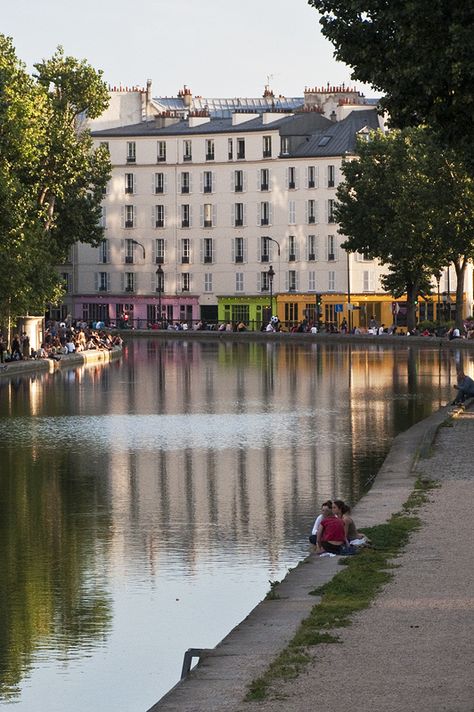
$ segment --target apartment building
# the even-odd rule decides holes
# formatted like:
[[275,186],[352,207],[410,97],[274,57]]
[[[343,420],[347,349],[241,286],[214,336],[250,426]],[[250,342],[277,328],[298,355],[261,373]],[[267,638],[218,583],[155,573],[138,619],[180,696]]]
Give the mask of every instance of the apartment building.
[[355,90],[337,86],[307,90],[302,98],[275,97],[267,87],[263,99],[194,99],[186,86],[176,99],[151,99],[151,84],[144,90],[112,90],[110,110],[92,125],[94,142],[107,144],[114,170],[103,203],[104,240],[98,248],[77,244],[70,264],[61,268],[69,288],[63,308],[77,318],[115,322],[125,314],[139,326],[161,320],[224,320],[253,322],[257,327],[273,313],[288,322],[315,318],[316,303],[321,303],[320,317],[333,323],[345,316],[355,324],[364,323],[372,316],[383,320],[392,300],[379,286],[383,268],[378,262],[344,252],[334,215],[336,190],[341,177],[341,163],[354,157],[357,137],[384,126],[374,106]]

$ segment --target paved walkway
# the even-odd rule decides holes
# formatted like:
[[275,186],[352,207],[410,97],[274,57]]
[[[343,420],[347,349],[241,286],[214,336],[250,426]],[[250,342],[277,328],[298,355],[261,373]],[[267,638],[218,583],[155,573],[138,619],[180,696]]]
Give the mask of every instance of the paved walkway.
[[[337,572],[336,560],[311,557],[280,585],[281,600],[262,604],[213,651],[186,680],[149,711],[156,712],[310,712],[314,710],[364,712],[474,712],[474,547],[471,542],[474,495],[474,412],[463,413],[453,421],[453,427],[441,427],[436,437],[433,456],[418,460],[415,474],[412,470],[414,453],[427,450],[436,429],[448,413],[444,409],[397,437],[370,493],[358,503],[355,509],[356,520],[361,526],[383,521],[394,511],[398,511],[412,489],[416,473],[441,480],[441,487],[430,494],[431,501],[421,509],[422,525],[398,560],[394,578],[377,598],[372,607],[354,617],[352,626],[338,631],[342,644],[317,646],[313,649],[314,659],[296,680],[279,684],[274,688],[271,698],[259,703],[245,703],[243,698],[248,681],[258,676],[290,638],[296,624],[315,601],[307,592]],[[456,534],[464,543],[457,547],[450,544]]]

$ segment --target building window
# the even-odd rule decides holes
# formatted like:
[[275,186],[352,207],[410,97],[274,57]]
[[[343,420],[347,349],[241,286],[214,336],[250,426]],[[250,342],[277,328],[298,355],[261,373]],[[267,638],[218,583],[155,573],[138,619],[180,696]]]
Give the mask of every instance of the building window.
[[165,162],[166,160],[166,141],[157,141],[157,162]]
[[288,273],[288,290],[291,291],[296,291],[297,289],[297,274],[295,270],[289,270]]
[[154,193],[157,194],[161,194],[165,193],[165,178],[164,173],[155,173],[154,180]]
[[107,292],[109,289],[109,274],[106,272],[99,272],[98,274],[97,291],[102,292]]
[[124,260],[125,264],[134,264],[134,253],[135,241],[131,239],[126,239],[124,249]]
[[230,138],[228,140],[228,160],[232,160],[233,158],[233,140],[234,139]]
[[191,161],[192,159],[192,144],[191,140],[188,139],[183,141],[183,161]]
[[164,264],[165,260],[165,239],[161,238],[155,239],[155,260],[156,264]]
[[71,293],[72,289],[72,277],[71,273],[67,272],[63,272],[65,273],[61,273],[61,278],[63,282],[65,292],[68,294]]
[[214,160],[215,158],[215,149],[214,140],[212,139],[206,139],[206,160]]
[[244,188],[244,174],[242,170],[235,170],[234,173],[234,191],[237,192],[243,192]]
[[209,293],[213,291],[213,284],[212,273],[205,273],[204,276],[204,292]]
[[330,261],[335,261],[336,259],[336,253],[335,236],[333,235],[328,235],[327,240],[327,260]]
[[190,250],[191,252],[190,239],[188,238],[185,238],[181,239],[181,262],[182,264],[186,264],[190,263]]
[[189,228],[190,226],[190,205],[188,204],[185,204],[181,205],[181,227],[184,228]]
[[128,292],[135,292],[136,288],[136,277],[135,273],[131,272],[126,272],[125,275],[125,291]]
[[375,292],[375,276],[373,270],[363,270],[363,292]]
[[242,203],[235,203],[234,206],[234,225],[235,227],[239,227],[243,226],[244,222],[244,204]]
[[244,290],[244,273],[237,272],[236,274],[235,272],[235,291],[238,292],[243,292]]
[[281,154],[284,155],[288,155],[289,153],[289,138],[287,137],[282,136],[281,139]]
[[165,226],[165,206],[161,204],[155,206],[155,218],[154,223],[156,228],[164,228]]
[[260,190],[263,191],[268,191],[269,189],[269,169],[261,169],[260,172]]
[[288,170],[288,189],[296,189],[297,186],[296,181],[296,168],[294,167],[289,167]]
[[203,238],[201,243],[202,251],[201,261],[205,264],[212,264],[214,260],[213,257],[213,238]]
[[329,271],[328,274],[328,291],[335,291],[335,271]]
[[263,270],[260,274],[260,291],[263,292],[268,292],[269,290],[269,283],[268,272]]
[[308,261],[317,261],[317,252],[316,235],[307,235],[307,257]]
[[337,202],[333,199],[329,199],[328,202],[327,206],[328,214],[328,223],[334,223],[335,221],[335,202]]
[[308,291],[316,291],[316,272],[314,271],[309,271],[308,274]]
[[234,250],[233,261],[236,263],[244,263],[244,238],[240,237],[236,237],[234,241]]
[[161,294],[165,292],[165,273],[162,271],[155,274],[155,291],[160,293]]
[[288,238],[288,261],[296,261],[297,257],[296,252],[296,239],[294,235],[289,235]]
[[106,214],[106,208],[103,204],[100,209],[101,211],[99,221],[99,226],[105,229],[107,227]]
[[189,292],[190,290],[190,285],[191,281],[190,274],[188,273],[182,273],[181,277],[182,289],[183,292]]
[[264,136],[263,139],[263,157],[266,158],[270,158],[272,155],[272,137],[270,136]]
[[109,262],[109,239],[105,239],[100,242],[98,250],[99,250],[99,257],[98,261],[102,264],[105,264]]
[[314,166],[309,166],[307,169],[307,187],[310,188],[316,188],[317,186],[316,173],[316,167]]
[[126,147],[127,145],[126,162],[129,163],[135,163],[136,161],[136,143],[133,141],[129,142],[127,142]]
[[125,222],[124,224],[125,228],[134,228],[135,226],[135,209],[133,205],[126,205],[125,208]]
[[213,173],[210,171],[205,171],[203,174],[203,192],[206,193],[212,193],[213,191]]
[[269,201],[263,201],[260,204],[259,225],[264,226],[268,226],[271,222],[271,207]]
[[186,194],[190,193],[190,173],[188,172],[181,172],[180,189],[181,194]]
[[133,194],[135,191],[135,178],[133,173],[126,173],[125,176],[125,193],[128,194]]
[[298,322],[298,303],[286,302],[285,305],[285,322]]
[[329,165],[327,169],[327,188],[331,188],[335,187],[335,166],[333,165]]
[[214,206],[211,204],[204,204],[203,207],[202,217],[202,221],[203,227],[208,228],[213,227],[213,222]]
[[238,138],[237,141],[237,159],[244,159],[245,157],[245,139],[243,138]]
[[307,201],[307,220],[308,224],[314,224],[317,222],[316,215],[316,201],[312,199]]
[[296,202],[294,201],[289,201],[288,206],[288,221],[290,225],[292,225],[296,224]]
[[260,239],[260,262],[270,262],[270,241],[268,237],[262,236]]

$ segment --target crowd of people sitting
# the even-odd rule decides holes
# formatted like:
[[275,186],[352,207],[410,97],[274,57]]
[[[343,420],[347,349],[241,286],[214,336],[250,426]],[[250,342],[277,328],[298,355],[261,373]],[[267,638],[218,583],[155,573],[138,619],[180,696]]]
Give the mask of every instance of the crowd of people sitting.
[[316,519],[309,540],[315,547],[316,553],[320,555],[344,555],[357,553],[359,547],[370,545],[368,538],[362,533],[358,531],[351,515],[351,508],[343,501],[338,499],[333,501],[329,499],[322,504],[320,513]]
[[26,332],[14,334],[8,351],[4,339],[0,333],[0,357],[1,363],[15,362],[32,359],[44,359],[48,358],[59,360],[66,355],[92,350],[111,350],[117,346],[121,346],[123,341],[120,335],[112,335],[100,329],[90,327],[86,322],[71,323],[51,321],[46,324],[43,343],[36,349],[31,348],[29,336]]

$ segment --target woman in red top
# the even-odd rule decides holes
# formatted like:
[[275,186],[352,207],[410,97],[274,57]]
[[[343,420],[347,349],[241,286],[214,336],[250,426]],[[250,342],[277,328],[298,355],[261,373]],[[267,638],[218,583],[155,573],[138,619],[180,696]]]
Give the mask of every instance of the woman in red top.
[[317,536],[317,544],[327,552],[335,554],[340,554],[342,549],[347,543],[343,521],[337,517],[331,512],[322,520],[319,526]]

